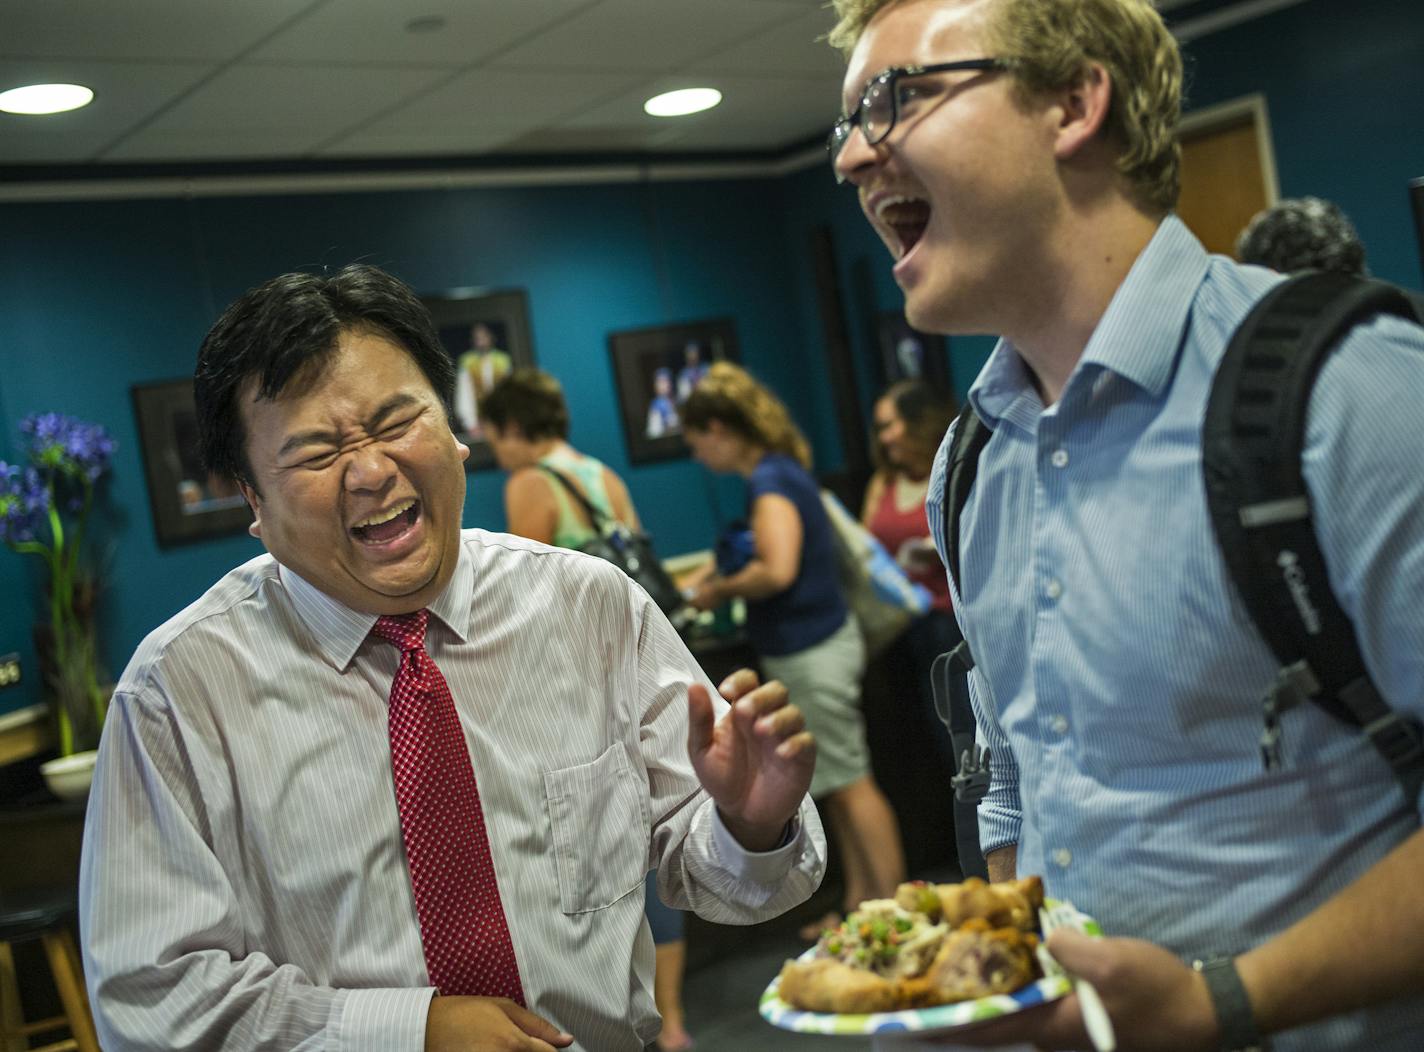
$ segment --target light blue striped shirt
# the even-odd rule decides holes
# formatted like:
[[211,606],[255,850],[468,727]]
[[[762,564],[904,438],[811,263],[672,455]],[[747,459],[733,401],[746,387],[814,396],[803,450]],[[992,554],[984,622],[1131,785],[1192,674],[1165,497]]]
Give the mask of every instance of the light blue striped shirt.
[[[1390,771],[1366,740],[1310,704],[1283,716],[1283,769],[1265,772],[1260,756],[1261,698],[1277,667],[1234,590],[1210,529],[1201,472],[1200,432],[1211,381],[1231,333],[1276,275],[1210,255],[1176,217],[1168,217],[1120,287],[1055,405],[1044,407],[1016,350],[1001,340],[969,393],[976,410],[993,431],[961,521],[962,577],[953,603],[978,664],[970,680],[982,740],[992,749],[993,785],[979,812],[984,851],[1018,843],[1018,872],[1044,874],[1048,891],[1095,915],[1110,934],[1148,938],[1188,959],[1243,952],[1311,912],[1420,827]],[[1370,674],[1392,707],[1424,715],[1424,426],[1424,329],[1381,317],[1357,329],[1325,365],[1311,399],[1303,467],[1334,590],[1357,629]],[[1280,1036],[1275,1048],[1417,1049],[1424,1024],[1424,996]],[[941,541],[947,440],[936,462],[927,499],[932,534]]]
[[[264,555],[236,569],[142,643],[118,685],[105,730],[86,822],[80,884],[85,970],[101,1041],[107,1050],[182,1050],[420,1052],[431,995],[392,782],[386,706],[400,651],[370,636],[376,616],[349,610]],[[515,537],[468,529],[451,583],[433,603],[426,646],[449,685],[471,753],[498,883],[528,1005],[593,1052],[639,1052],[659,1029],[652,993],[654,949],[644,916],[644,875],[655,867],[662,899],[719,923],[747,924],[776,915],[811,895],[824,871],[825,842],[814,807],[805,799],[785,845],[769,853],[747,853],[729,835],[692,770],[687,751],[687,689],[694,679],[712,689],[677,634],[643,591],[607,561]]]

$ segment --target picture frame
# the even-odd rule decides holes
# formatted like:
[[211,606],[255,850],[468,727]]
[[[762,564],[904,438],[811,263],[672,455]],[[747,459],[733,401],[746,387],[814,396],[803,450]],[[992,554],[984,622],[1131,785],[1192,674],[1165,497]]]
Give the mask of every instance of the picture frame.
[[875,336],[883,388],[902,380],[921,379],[941,391],[949,391],[951,387],[946,338],[942,335],[924,333],[912,327],[901,311],[881,311],[877,316]]
[[472,451],[465,463],[467,472],[495,467],[492,448],[481,432],[477,410],[478,401],[494,383],[515,369],[535,366],[527,293],[522,288],[501,289],[458,289],[421,297],[431,315],[441,342],[458,368],[454,407],[455,433]]
[[677,409],[708,365],[716,361],[739,361],[739,352],[734,323],[726,317],[614,332],[608,338],[612,366],[629,461],[638,464],[688,457],[691,451],[682,436]]
[[206,473],[201,467],[198,449],[198,433],[192,377],[134,385],[131,390],[157,545],[166,548],[245,531],[252,521],[252,514],[235,481]]

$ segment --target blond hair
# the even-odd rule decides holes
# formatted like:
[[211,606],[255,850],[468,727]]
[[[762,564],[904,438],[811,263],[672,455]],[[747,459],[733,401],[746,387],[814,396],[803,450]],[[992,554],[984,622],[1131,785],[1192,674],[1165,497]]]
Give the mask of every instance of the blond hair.
[[713,419],[743,438],[770,451],[791,456],[807,469],[811,467],[810,445],[792,420],[784,404],[768,389],[740,367],[728,362],[715,362],[698,382],[680,410],[683,428],[705,431]]
[[[1024,100],[1080,82],[1090,62],[1100,63],[1110,75],[1112,95],[1105,126],[1108,134],[1121,148],[1116,167],[1144,206],[1165,212],[1175,207],[1180,191],[1180,147],[1177,137],[1183,81],[1181,53],[1150,0],[997,0],[989,7],[986,44],[994,57],[1008,59]],[[848,55],[876,13],[903,0],[832,0],[839,20],[827,40]]]

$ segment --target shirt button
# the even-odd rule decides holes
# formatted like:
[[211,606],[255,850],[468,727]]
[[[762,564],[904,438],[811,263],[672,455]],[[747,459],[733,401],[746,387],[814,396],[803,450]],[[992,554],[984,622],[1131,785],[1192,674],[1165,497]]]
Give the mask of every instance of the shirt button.
[[1064,449],[1061,448],[1056,450],[1051,454],[1050,461],[1053,466],[1057,468],[1062,468],[1066,467],[1069,461],[1069,453]]
[[1070,866],[1072,861],[1072,854],[1070,850],[1066,849],[1058,849],[1053,854],[1053,859],[1056,864],[1061,867],[1066,868]]
[[1061,597],[1063,590],[1061,583],[1056,579],[1051,579],[1047,582],[1046,589],[1046,593],[1049,598],[1055,600]]
[[1067,733],[1069,726],[1067,718],[1062,715],[1056,715],[1051,718],[1050,725],[1053,731],[1061,735]]

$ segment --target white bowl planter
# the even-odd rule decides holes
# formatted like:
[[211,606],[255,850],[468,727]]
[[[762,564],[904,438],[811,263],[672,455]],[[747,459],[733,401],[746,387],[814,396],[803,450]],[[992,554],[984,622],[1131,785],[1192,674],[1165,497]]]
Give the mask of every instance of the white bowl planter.
[[51,792],[65,801],[79,801],[85,798],[89,790],[98,751],[88,750],[51,760],[41,765],[40,769]]

